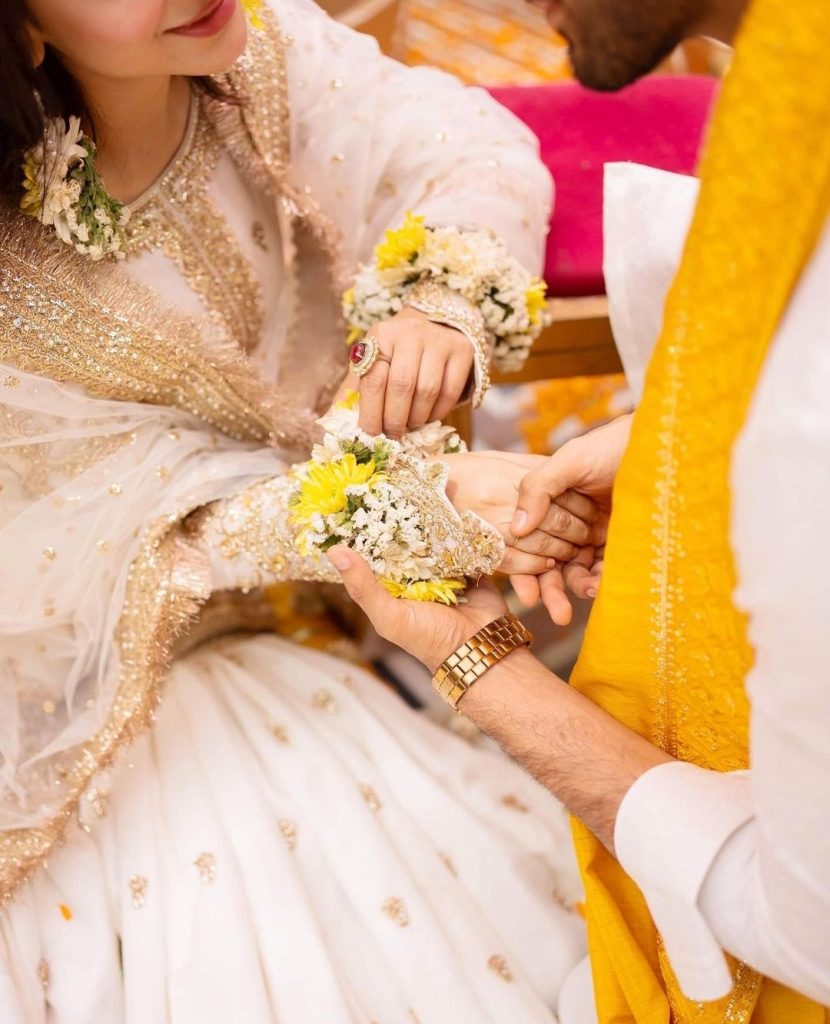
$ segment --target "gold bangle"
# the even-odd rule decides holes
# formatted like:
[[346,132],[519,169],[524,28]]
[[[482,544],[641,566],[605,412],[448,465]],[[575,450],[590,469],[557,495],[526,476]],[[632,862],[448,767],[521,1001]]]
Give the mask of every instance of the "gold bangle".
[[481,629],[445,660],[433,676],[433,687],[449,705],[457,711],[459,702],[469,688],[491,668],[514,650],[531,643],[532,635],[514,615],[508,613],[496,619]]

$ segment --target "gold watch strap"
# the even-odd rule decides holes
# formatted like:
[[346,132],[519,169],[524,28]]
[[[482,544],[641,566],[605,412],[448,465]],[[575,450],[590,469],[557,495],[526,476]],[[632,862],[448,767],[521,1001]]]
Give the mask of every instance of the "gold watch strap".
[[514,615],[508,613],[496,619],[481,629],[445,660],[433,676],[433,686],[446,702],[457,710],[459,702],[470,687],[490,669],[516,648],[530,644],[533,636]]

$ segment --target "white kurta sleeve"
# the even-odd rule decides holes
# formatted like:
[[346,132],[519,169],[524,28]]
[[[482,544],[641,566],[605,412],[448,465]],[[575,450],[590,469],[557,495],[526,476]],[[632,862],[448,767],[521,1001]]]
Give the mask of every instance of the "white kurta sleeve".
[[830,304],[826,284],[830,274],[830,233],[826,232],[794,295],[763,370],[749,416],[733,456],[733,538],[740,582],[735,601],[749,613],[749,632],[756,660],[749,675],[751,772],[720,775],[678,762],[653,768],[632,786],[621,805],[614,834],[618,858],[645,895],[682,988],[690,998],[710,999],[725,995],[729,985],[720,950],[725,950],[765,975],[830,1006],[830,755],[830,690],[828,686],[827,601],[830,553],[826,537],[830,484],[830,415],[827,404],[830,375]]
[[286,52],[289,101],[292,114],[292,178],[313,195],[341,230],[352,267],[367,260],[386,229],[399,227],[407,210],[426,216],[428,224],[492,229],[530,271],[539,273],[552,198],[550,176],[538,156],[538,141],[531,131],[480,88],[466,88],[449,75],[429,68],[408,68],[382,55],[375,40],[334,22],[310,0],[270,0],[283,32],[291,40]]

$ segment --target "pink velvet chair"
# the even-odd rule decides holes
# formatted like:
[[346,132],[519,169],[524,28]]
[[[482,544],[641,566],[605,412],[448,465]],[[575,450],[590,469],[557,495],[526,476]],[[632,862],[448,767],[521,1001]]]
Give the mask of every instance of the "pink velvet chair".
[[616,372],[620,365],[609,326],[602,269],[602,181],[604,164],[627,160],[689,175],[696,167],[706,124],[717,90],[717,81],[706,76],[650,76],[615,94],[594,93],[572,82],[526,87],[493,88],[491,94],[525,122],[540,139],[542,157],[552,173],[556,187],[556,200],[547,244],[545,274],[552,300],[555,322],[538,341],[522,373],[503,379],[515,382]]

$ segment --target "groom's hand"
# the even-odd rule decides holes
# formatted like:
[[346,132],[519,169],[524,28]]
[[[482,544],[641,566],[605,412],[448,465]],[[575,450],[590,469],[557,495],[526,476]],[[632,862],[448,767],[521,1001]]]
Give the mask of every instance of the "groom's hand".
[[473,511],[501,532],[508,549],[500,570],[509,574],[539,574],[552,567],[554,562],[568,561],[574,558],[585,544],[594,545],[604,542],[605,523],[601,511],[590,498],[572,491],[567,491],[550,504],[538,528],[518,540],[512,532],[510,526],[521,482],[530,471],[543,467],[548,460],[542,456],[493,451],[456,454],[440,457],[451,469],[446,493],[458,511]]
[[423,663],[433,673],[448,656],[483,627],[506,612],[508,607],[492,583],[485,581],[468,591],[465,603],[456,607],[448,607],[434,603],[418,602],[393,598],[382,585],[364,560],[348,548],[341,546],[330,549],[327,555],[340,574],[347,592],[368,616],[378,634],[399,646]]
[[542,574],[516,573],[511,578],[514,588],[524,603],[531,605],[541,599],[555,624],[565,625],[572,620],[572,607],[566,590],[584,599],[596,596],[602,569],[602,560],[615,478],[629,438],[632,416],[626,415],[568,442],[521,481],[516,508],[510,527],[521,545],[523,536],[531,536],[561,500],[561,494],[575,491],[591,499],[600,512],[590,545],[584,545],[578,553]]

